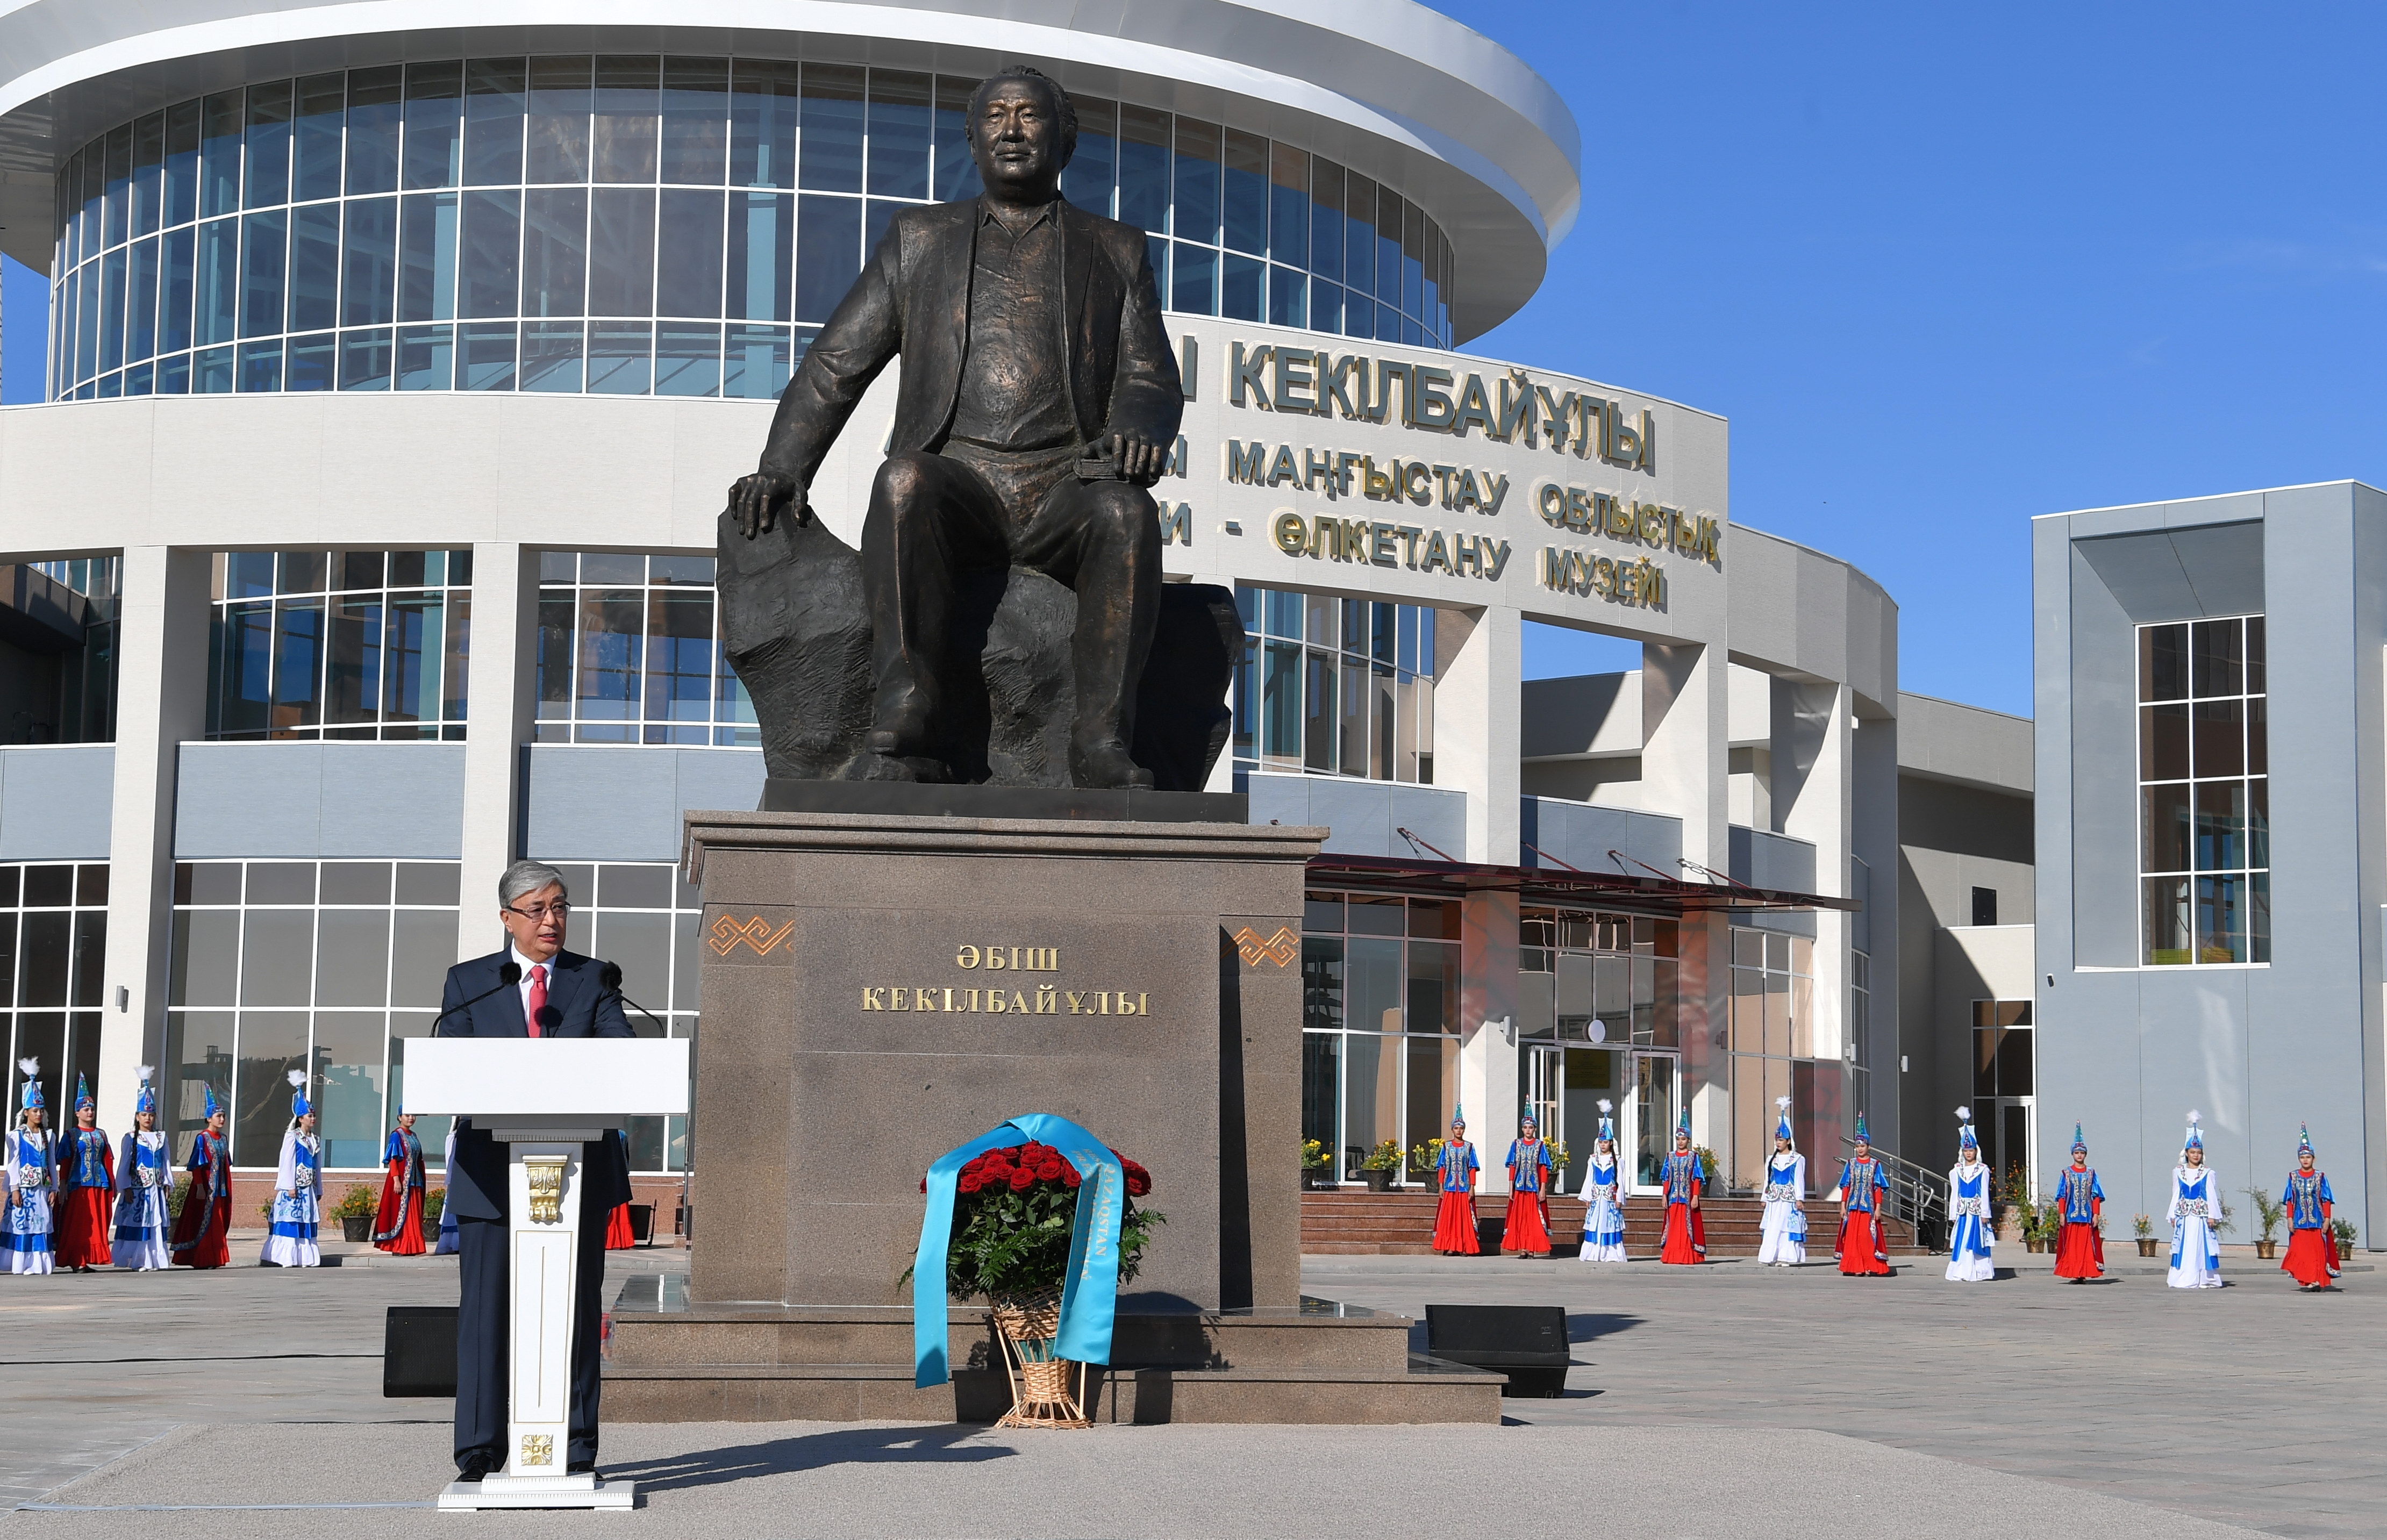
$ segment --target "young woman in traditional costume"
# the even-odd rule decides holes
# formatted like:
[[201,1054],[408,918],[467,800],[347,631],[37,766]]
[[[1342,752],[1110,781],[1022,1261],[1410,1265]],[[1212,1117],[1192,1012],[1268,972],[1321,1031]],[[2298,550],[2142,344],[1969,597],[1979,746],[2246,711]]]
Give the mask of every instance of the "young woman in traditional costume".
[[189,1186],[173,1230],[170,1249],[174,1264],[199,1269],[221,1268],[229,1265],[230,1185],[225,1112],[211,1084],[203,1083],[205,1123],[195,1138],[187,1162]]
[[385,1146],[385,1180],[373,1227],[373,1246],[392,1255],[420,1256],[428,1250],[422,1235],[423,1197],[427,1186],[420,1140],[413,1131],[415,1118],[411,1113],[400,1113]]
[[317,1120],[304,1092],[307,1076],[303,1070],[291,1070],[288,1078],[293,1088],[292,1118],[282,1143],[269,1231],[261,1255],[261,1265],[292,1268],[319,1267],[321,1142],[315,1131]]
[[158,1130],[153,1067],[141,1066],[133,1130],[123,1136],[117,1156],[112,1251],[114,1266],[122,1270],[163,1269],[170,1264],[169,1195],[171,1184],[170,1158],[166,1135]]
[[2204,1165],[2204,1151],[2197,1112],[2190,1111],[2180,1164],[2173,1172],[2173,1191],[2167,1214],[2175,1231],[2166,1280],[2170,1287],[2188,1289],[2224,1287],[2218,1272],[2218,1224],[2221,1207],[2220,1193],[2214,1173]]
[[1843,1215],[1834,1252],[1841,1273],[1852,1276],[1891,1276],[1885,1236],[1880,1221],[1880,1205],[1888,1186],[1880,1162],[1871,1152],[1864,1117],[1859,1113],[1851,1155],[1845,1160],[1834,1194],[1843,1204]]
[[1585,1207],[1580,1259],[1587,1261],[1626,1261],[1623,1193],[1610,1100],[1603,1099],[1598,1102],[1600,1123],[1583,1190]]
[[1760,1264],[1787,1268],[1803,1263],[1806,1231],[1803,1203],[1806,1187],[1806,1161],[1797,1150],[1792,1126],[1787,1115],[1791,1098],[1785,1094],[1776,1099],[1778,1116],[1774,1152],[1769,1158],[1764,1176]]
[[1661,1260],[1667,1265],[1698,1265],[1705,1258],[1704,1225],[1701,1205],[1706,1179],[1702,1159],[1694,1149],[1687,1106],[1681,1113],[1673,1136],[1673,1148],[1661,1166],[1661,1183],[1665,1205]]
[[1481,1255],[1472,1193],[1481,1169],[1480,1155],[1465,1136],[1466,1127],[1461,1109],[1455,1106],[1447,1135],[1437,1155],[1435,1166],[1439,1195],[1433,1241],[1433,1250],[1441,1255],[1466,1256]]
[[[626,1201],[615,1205],[609,1213],[604,1246],[608,1250],[633,1248],[636,1243],[630,1215],[630,1204]],[[613,1137],[621,1142],[626,1168],[627,1147],[625,1134],[618,1129],[613,1131]]]
[[113,1154],[107,1134],[96,1124],[96,1105],[83,1076],[78,1075],[73,1128],[59,1141],[57,1205],[54,1213],[57,1267],[85,1273],[110,1261],[111,1212],[116,1177]]
[[5,1244],[8,1272],[23,1274],[47,1274],[53,1272],[55,1253],[52,1217],[55,1168],[54,1141],[44,1125],[46,1107],[39,1081],[39,1060],[26,1057],[18,1066],[26,1077],[17,1125],[6,1133],[5,1158],[0,1158],[0,1198],[6,1205],[0,1212],[0,1244]]
[[2080,1126],[2077,1124],[2069,1165],[2059,1174],[2055,1197],[2063,1220],[2052,1275],[2079,1283],[2103,1276],[2103,1244],[2099,1225],[2104,1195],[2095,1171],[2088,1166],[2088,1150]]
[[2301,1125],[2296,1168],[2289,1178],[2280,1201],[2289,1213],[2292,1238],[2281,1265],[2305,1291],[2328,1290],[2341,1275],[2335,1239],[2330,1231],[2334,1201],[2326,1174],[2318,1169],[2316,1155],[2306,1126]]
[[1545,1193],[1553,1164],[1547,1144],[1540,1140],[1536,1121],[1528,1116],[1521,1120],[1519,1136],[1510,1145],[1506,1158],[1510,1192],[1504,1227],[1503,1248],[1524,1257],[1547,1257],[1551,1250]]
[[1989,1214],[1990,1188],[1989,1168],[1981,1159],[1977,1137],[1968,1106],[1955,1109],[1960,1124],[1960,1149],[1956,1163],[1949,1174],[1950,1259],[1944,1277],[1952,1281],[1982,1281],[1994,1280],[1993,1238]]

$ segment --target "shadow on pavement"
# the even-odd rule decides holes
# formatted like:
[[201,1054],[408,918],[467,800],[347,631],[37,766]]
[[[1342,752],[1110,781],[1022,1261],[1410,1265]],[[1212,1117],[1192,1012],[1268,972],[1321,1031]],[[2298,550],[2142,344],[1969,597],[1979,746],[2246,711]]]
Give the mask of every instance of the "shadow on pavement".
[[1645,1324],[1644,1317],[1621,1314],[1571,1314],[1567,1318],[1568,1340],[1571,1344],[1585,1344]]
[[760,1476],[813,1471],[842,1464],[976,1464],[1009,1458],[1014,1451],[995,1446],[957,1447],[960,1443],[987,1431],[976,1426],[909,1426],[903,1427],[841,1429],[641,1462],[602,1462],[607,1475],[636,1479],[645,1492],[698,1488]]

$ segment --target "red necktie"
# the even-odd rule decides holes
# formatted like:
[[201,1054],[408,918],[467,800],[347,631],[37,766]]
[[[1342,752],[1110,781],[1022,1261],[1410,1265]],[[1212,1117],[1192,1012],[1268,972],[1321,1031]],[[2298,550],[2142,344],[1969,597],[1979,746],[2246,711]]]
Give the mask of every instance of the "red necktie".
[[540,1019],[547,1004],[547,969],[542,966],[534,966],[530,970],[530,982],[525,1003],[527,1032],[529,1037],[536,1039],[542,1036]]

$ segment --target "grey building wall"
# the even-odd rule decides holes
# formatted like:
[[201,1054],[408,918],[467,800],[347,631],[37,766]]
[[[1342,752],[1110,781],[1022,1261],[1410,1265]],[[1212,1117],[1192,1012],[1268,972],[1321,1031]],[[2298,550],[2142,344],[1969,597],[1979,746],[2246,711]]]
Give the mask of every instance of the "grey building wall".
[[525,748],[524,853],[549,860],[677,862],[681,857],[683,818],[689,810],[751,810],[758,806],[765,776],[761,751],[593,745],[540,745]]
[[0,861],[107,860],[111,830],[115,750],[112,744],[0,748]]
[[1467,848],[1467,800],[1465,792],[1433,787],[1344,778],[1254,773],[1245,777],[1251,823],[1322,826],[1332,829],[1322,849],[1329,853],[1438,859],[1414,847],[1396,831],[1405,827],[1423,841],[1462,861]]
[[464,747],[449,743],[184,742],[178,748],[174,840],[175,859],[460,859],[464,780]]
[[[1656,869],[1656,875],[1678,877],[1682,844],[1681,819],[1670,815],[1527,795],[1521,800],[1521,839],[1555,861],[1537,860],[1534,850],[1522,851],[1522,865],[1534,866],[1563,865],[1583,870],[1605,873],[1620,869],[1632,876],[1649,875],[1628,864],[1637,861]],[[1610,852],[1627,863],[1621,869]]]
[[[2372,1240],[2381,1197],[2381,916],[2387,882],[2381,861],[2381,643],[2387,640],[2387,497],[2356,483],[2340,483],[2043,517],[2034,523],[2035,692],[2038,724],[2037,926],[2040,1162],[2044,1169],[2080,1122],[2117,1213],[2160,1213],[2188,1109],[2203,1112],[2208,1157],[2228,1193],[2277,1184],[2291,1166],[2298,1122],[2308,1122],[2345,1214]],[[2269,966],[2141,967],[2138,964],[2134,625],[2245,612],[2267,615],[2273,944]]]

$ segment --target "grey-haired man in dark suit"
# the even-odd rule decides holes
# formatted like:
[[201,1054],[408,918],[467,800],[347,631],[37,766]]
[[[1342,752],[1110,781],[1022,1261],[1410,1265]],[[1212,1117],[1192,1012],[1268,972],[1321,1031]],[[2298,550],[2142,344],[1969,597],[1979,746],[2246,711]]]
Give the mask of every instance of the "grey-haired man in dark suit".
[[1015,66],[986,80],[972,95],[966,132],[986,191],[979,199],[898,209],[860,276],[809,348],[781,398],[758,470],[731,487],[729,504],[750,539],[781,516],[808,519],[807,490],[827,452],[876,375],[900,353],[903,366],[890,449],[873,486],[860,548],[873,636],[874,701],[865,770],[871,779],[942,780],[951,774],[935,751],[954,571],[1019,564],[1044,572],[1077,591],[1071,778],[1079,787],[1151,787],[1155,777],[1130,758],[1135,695],[1157,621],[1162,556],[1152,486],[1164,470],[1184,404],[1143,233],[1061,199],[1057,181],[1075,146],[1076,116],[1060,86],[1035,70]]
[[[436,1036],[493,1038],[628,1038],[634,1035],[617,993],[601,986],[598,960],[562,949],[571,906],[562,877],[549,865],[517,860],[500,877],[499,918],[510,939],[505,949],[449,968]],[[457,1216],[460,1262],[455,1457],[461,1479],[474,1482],[506,1464],[509,1281],[509,1155],[487,1132],[460,1119],[447,1180],[447,1212]],[[632,1193],[622,1142],[610,1136],[582,1146],[567,1471],[594,1471],[599,1433],[600,1297],[607,1218]],[[520,978],[507,985],[502,971],[511,962]]]

